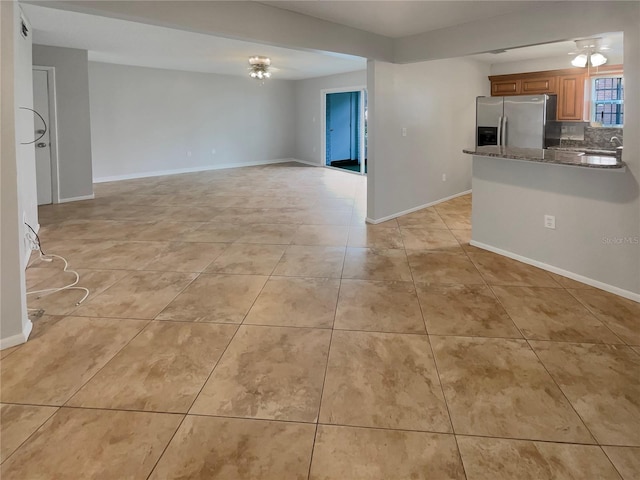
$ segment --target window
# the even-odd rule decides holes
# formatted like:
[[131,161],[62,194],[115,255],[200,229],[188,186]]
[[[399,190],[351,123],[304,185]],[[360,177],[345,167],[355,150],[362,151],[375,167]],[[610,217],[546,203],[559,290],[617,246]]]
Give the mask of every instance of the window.
[[624,118],[624,103],[623,105],[624,83],[622,77],[601,77],[593,79],[592,92],[592,120],[601,123],[602,126],[611,127],[622,127]]

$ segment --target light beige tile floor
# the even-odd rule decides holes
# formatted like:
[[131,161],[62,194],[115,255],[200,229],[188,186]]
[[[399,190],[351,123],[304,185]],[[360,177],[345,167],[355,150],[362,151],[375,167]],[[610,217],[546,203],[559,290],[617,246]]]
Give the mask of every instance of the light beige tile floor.
[[[95,200],[40,207],[41,237],[45,250],[67,256],[91,294],[80,307],[81,291],[65,291],[29,300],[29,307],[41,310],[28,343],[1,352],[0,430],[3,479],[95,478],[108,479],[397,479],[624,479],[640,479],[640,304],[471,246],[470,194],[376,225],[366,225],[366,186],[361,176],[291,164],[133,180],[95,185]],[[73,276],[60,274],[62,261],[45,262],[34,256],[26,273],[30,290],[64,285]]]
[[341,283],[339,279],[325,278],[314,278],[282,277],[272,276],[265,285],[244,321],[245,324],[272,325],[303,327],[332,328],[336,311],[336,304]]
[[258,326],[242,325],[237,334],[199,395],[189,413],[197,414],[312,422],[317,420],[331,333],[328,329]]
[[490,438],[458,436],[458,442],[468,480],[583,480],[588,479],[611,480],[620,480],[618,473],[601,449],[596,446]]

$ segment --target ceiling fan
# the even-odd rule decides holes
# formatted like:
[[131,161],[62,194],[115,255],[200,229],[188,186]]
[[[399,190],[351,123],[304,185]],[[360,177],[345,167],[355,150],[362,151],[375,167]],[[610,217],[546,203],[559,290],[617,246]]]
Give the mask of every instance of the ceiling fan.
[[608,60],[606,56],[602,52],[610,49],[610,47],[602,44],[602,38],[591,38],[587,39],[575,40],[577,51],[571,52],[568,55],[577,55],[570,61],[573,66],[582,68],[589,67],[598,67],[605,64]]

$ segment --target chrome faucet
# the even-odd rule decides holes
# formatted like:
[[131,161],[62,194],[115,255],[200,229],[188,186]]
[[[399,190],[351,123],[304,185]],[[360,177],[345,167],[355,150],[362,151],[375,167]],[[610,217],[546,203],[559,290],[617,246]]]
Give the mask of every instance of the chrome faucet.
[[610,139],[610,143],[614,144],[615,145],[617,141],[617,146],[621,146],[623,145],[621,140],[616,136],[612,136]]

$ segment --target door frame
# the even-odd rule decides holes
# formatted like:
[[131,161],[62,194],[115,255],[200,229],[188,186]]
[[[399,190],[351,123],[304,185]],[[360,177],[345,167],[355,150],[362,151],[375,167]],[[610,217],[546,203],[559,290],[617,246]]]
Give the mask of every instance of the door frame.
[[337,93],[360,92],[360,103],[359,114],[360,118],[359,127],[359,145],[360,175],[364,175],[365,163],[365,113],[364,101],[367,89],[366,85],[360,85],[358,86],[330,88],[321,90],[321,127],[320,158],[319,163],[323,167],[350,173],[346,170],[326,165],[326,109],[327,95]]
[[47,75],[49,111],[49,124],[47,127],[49,131],[51,166],[52,192],[52,204],[56,204],[60,203],[59,180],[58,147],[57,122],[57,105],[56,96],[55,73],[55,67],[49,66],[32,65],[32,70],[36,70],[45,71]]

